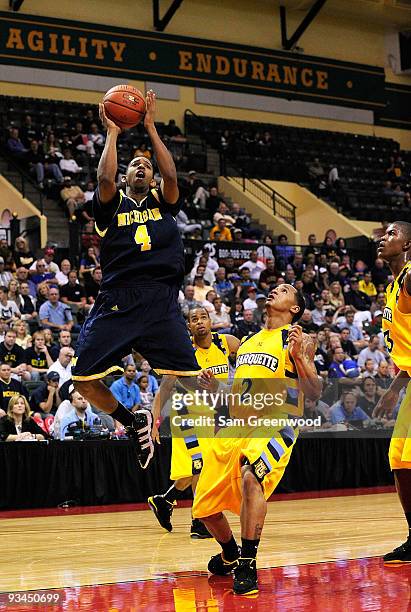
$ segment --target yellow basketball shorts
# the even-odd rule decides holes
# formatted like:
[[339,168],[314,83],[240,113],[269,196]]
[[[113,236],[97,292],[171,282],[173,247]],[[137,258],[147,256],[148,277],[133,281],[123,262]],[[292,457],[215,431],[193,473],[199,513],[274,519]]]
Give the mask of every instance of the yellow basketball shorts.
[[389,459],[391,470],[400,469],[411,469],[411,380],[408,384],[405,395],[401,403],[390,443],[389,454]]
[[195,518],[206,517],[227,510],[239,515],[242,498],[242,486],[241,469],[244,464],[249,464],[252,468],[256,477],[260,481],[264,494],[265,500],[269,498],[282,478],[298,434],[298,430],[288,426],[281,429],[274,430],[271,437],[267,438],[267,429],[261,430],[261,437],[257,437],[254,429],[253,438],[228,438],[229,433],[226,429],[219,433],[204,452],[204,465],[196,489],[192,513]]
[[203,467],[204,455],[207,449],[213,441],[213,429],[209,435],[211,437],[204,437],[204,430],[200,436],[193,431],[184,438],[175,436],[172,437],[172,447],[171,468],[170,479],[174,481],[182,478],[186,478],[200,473]]

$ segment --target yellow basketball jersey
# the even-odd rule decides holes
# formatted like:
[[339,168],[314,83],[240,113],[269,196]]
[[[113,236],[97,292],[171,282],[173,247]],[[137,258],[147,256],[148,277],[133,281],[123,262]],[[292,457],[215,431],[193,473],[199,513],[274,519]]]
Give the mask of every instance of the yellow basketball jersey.
[[209,348],[205,349],[196,345],[193,339],[193,346],[195,350],[195,355],[198,363],[201,369],[211,369],[215,377],[221,379],[228,378],[229,368],[228,361],[230,352],[226,338],[224,334],[212,333],[212,342]]
[[[301,417],[303,413],[303,396],[298,389],[298,379],[295,367],[288,351],[288,332],[291,326],[287,325],[282,327],[270,330],[264,329],[254,335],[243,339],[237,353],[236,368],[232,392],[235,399],[238,393],[242,401],[234,407],[233,416],[238,416],[247,408],[244,402],[246,397],[259,398],[259,403],[253,402],[253,406],[262,416],[282,413]],[[270,403],[272,394],[282,396],[282,401]]]
[[398,306],[398,302],[401,292],[405,291],[404,283],[406,275],[411,269],[411,261],[407,262],[398,276],[386,289],[386,306],[383,313],[382,326],[385,343],[392,359],[398,368],[411,374],[411,312],[407,314],[400,311]]

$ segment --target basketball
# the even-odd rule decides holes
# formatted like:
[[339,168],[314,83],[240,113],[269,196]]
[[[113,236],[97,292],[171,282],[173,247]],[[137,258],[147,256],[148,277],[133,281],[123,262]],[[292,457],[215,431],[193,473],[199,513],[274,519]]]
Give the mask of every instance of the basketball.
[[145,112],[145,99],[142,93],[134,87],[129,85],[117,85],[109,90],[105,95],[103,101],[105,110],[107,117],[116,123],[121,129],[128,129],[138,124],[143,119]]

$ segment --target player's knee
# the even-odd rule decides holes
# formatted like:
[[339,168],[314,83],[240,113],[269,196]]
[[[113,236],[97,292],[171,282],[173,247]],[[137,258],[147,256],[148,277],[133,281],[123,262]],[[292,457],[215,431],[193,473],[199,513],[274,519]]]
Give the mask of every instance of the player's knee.
[[211,524],[219,521],[222,520],[223,516],[224,516],[222,512],[220,512],[215,514],[204,517],[202,517],[199,519],[205,523],[209,523]]
[[243,497],[252,497],[255,493],[259,493],[261,490],[261,486],[251,467],[252,466],[247,465],[242,467],[242,489]]
[[96,381],[74,381],[74,384],[75,390],[87,399],[91,399],[94,394],[94,389],[95,387],[94,382]]

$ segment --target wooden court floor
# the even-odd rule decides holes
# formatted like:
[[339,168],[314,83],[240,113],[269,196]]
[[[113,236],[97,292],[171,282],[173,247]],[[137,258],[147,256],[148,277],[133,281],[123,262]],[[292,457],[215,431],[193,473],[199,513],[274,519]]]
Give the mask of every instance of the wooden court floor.
[[[189,540],[190,508],[177,508],[173,515],[173,533],[162,531],[150,510],[108,512],[87,514],[70,514],[16,518],[3,518],[0,522],[1,550],[0,592],[52,589],[68,589],[72,587],[147,583],[152,590],[157,583],[160,594],[165,584],[180,577],[210,583],[206,571],[208,558],[219,550],[214,540]],[[303,575],[303,567],[324,567],[316,565],[331,562],[331,567],[338,568],[348,560],[376,557],[372,562],[375,570],[382,566],[378,557],[406,539],[407,531],[398,500],[394,493],[372,494],[270,502],[258,559],[258,568],[282,568]],[[249,600],[247,607],[222,607],[204,604],[198,608],[195,597],[179,608],[176,586],[172,585],[172,597],[169,604],[150,602],[126,608],[103,604],[99,609],[162,610],[206,610],[269,609]],[[408,573],[403,583],[399,601],[409,602]],[[230,514],[235,534],[239,536],[239,521]],[[390,610],[384,603],[384,608],[372,607],[352,608],[360,610]],[[94,603],[92,608],[64,606],[60,609],[96,609]],[[276,588],[274,577],[270,592],[275,598]],[[336,609],[330,601],[331,608],[322,605],[321,610]],[[394,610],[406,610],[396,602]],[[225,579],[224,591],[230,591]],[[390,573],[387,579],[390,584],[393,578]],[[276,609],[271,602],[270,610]],[[316,607],[301,608],[312,610]]]

